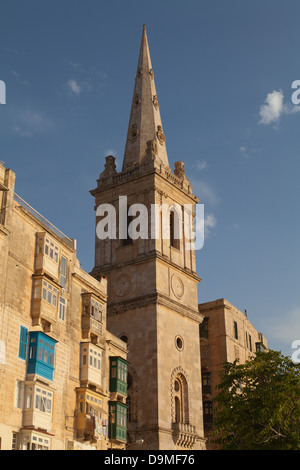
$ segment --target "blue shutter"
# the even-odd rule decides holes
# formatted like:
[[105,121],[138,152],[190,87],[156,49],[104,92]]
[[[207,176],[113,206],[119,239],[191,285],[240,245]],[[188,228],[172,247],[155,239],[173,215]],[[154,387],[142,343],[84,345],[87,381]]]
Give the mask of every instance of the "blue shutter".
[[26,360],[27,354],[27,350],[28,334],[28,330],[26,327],[22,326],[21,327],[20,331],[19,350],[19,357],[24,360]]

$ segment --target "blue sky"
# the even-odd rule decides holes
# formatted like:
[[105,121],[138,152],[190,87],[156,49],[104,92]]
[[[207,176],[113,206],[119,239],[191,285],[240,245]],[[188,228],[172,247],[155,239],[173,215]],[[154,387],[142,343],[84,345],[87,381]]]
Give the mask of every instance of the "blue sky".
[[267,336],[270,347],[291,355],[291,343],[300,338],[299,257],[300,226],[299,222],[300,126],[300,108],[291,101],[292,81],[300,79],[299,42],[300,4],[298,0],[157,0],[147,1],[51,0],[7,0],[0,3],[0,79],[7,84],[7,104],[0,107],[0,159],[17,173],[16,192],[71,238],[77,238],[78,256],[85,270],[92,270],[94,251],[94,201],[89,193],[103,169],[105,156],[110,153],[116,155],[120,170],[123,155],[143,24],[146,26],[170,165],[179,160],[184,161],[187,174],[204,206],[209,232],[202,250],[197,252],[197,271],[203,281],[199,286],[199,303],[223,297],[242,310],[247,309],[249,321]]

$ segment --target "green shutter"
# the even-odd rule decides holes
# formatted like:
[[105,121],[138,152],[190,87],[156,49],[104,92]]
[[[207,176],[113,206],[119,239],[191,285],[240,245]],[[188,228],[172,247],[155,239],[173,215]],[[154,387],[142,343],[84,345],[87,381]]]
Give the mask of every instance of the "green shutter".
[[27,352],[28,334],[28,329],[25,327],[21,326],[20,332],[19,349],[19,356],[21,359],[26,360]]

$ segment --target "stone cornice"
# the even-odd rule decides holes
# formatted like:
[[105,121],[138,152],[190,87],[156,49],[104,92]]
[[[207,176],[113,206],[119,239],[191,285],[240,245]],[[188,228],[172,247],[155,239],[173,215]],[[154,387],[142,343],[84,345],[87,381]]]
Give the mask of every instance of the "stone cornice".
[[164,263],[169,265],[183,274],[190,277],[196,281],[201,282],[202,280],[197,273],[181,267],[171,261],[160,253],[156,251],[152,252],[154,253],[143,255],[139,258],[136,258],[132,260],[123,262],[113,266],[94,267],[90,274],[95,277],[105,274],[105,275],[111,271],[122,268],[127,266],[141,264],[146,262],[150,260],[156,259],[161,261]]
[[163,294],[156,292],[156,293],[145,296],[138,297],[133,299],[124,300],[120,302],[108,303],[107,310],[107,315],[110,316],[117,315],[126,312],[127,310],[131,310],[145,307],[151,304],[160,305],[170,309],[185,317],[187,317],[196,322],[201,323],[204,317],[198,311],[180,303],[174,300]]

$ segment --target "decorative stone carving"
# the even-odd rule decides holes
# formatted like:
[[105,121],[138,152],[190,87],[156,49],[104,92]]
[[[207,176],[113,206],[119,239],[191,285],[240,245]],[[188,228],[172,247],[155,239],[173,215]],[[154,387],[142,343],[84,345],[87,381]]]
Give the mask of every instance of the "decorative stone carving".
[[115,160],[116,160],[115,157],[111,155],[106,157],[105,169],[104,170],[100,175],[100,178],[106,178],[113,175],[117,174]]
[[159,108],[159,104],[158,102],[157,95],[154,95],[153,100],[153,104],[155,109],[158,110]]
[[182,180],[185,176],[185,174],[184,163],[182,161],[178,161],[176,162],[175,163],[175,168],[174,173],[178,178],[182,178]]
[[140,132],[139,131],[137,124],[133,124],[130,130],[129,135],[128,137],[131,142],[135,142],[138,138]]
[[140,78],[143,72],[142,69],[139,68],[137,71],[137,78]]
[[184,293],[184,286],[183,282],[179,277],[178,275],[174,274],[172,277],[171,284],[172,290],[175,296],[179,299],[181,299]]
[[157,127],[157,137],[161,145],[163,145],[165,142],[165,136],[163,132],[162,127],[163,126],[159,125]]
[[115,284],[114,291],[115,291],[115,295],[119,297],[123,297],[127,295],[130,292],[131,288],[131,279],[129,275],[127,274],[122,274],[117,277]]
[[149,71],[149,73],[152,79],[154,78],[154,73],[152,67]]
[[147,144],[146,155],[155,158],[158,152],[157,147],[157,143],[156,139],[151,140],[147,141]]
[[134,102],[137,107],[141,102],[141,100],[138,94],[136,94],[134,98]]

